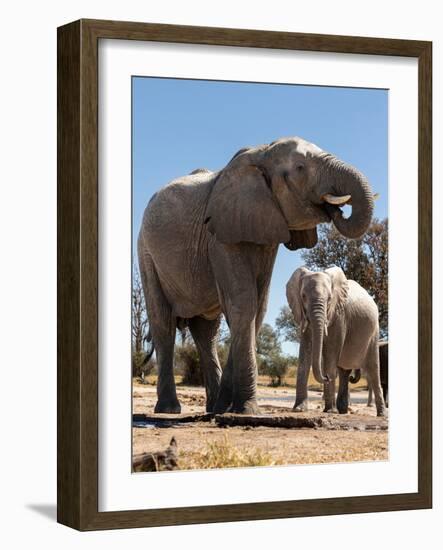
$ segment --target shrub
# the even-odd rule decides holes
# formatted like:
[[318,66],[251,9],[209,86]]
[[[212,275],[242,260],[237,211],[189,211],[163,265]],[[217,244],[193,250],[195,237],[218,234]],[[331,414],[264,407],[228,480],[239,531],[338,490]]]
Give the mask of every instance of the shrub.
[[140,352],[132,351],[132,376],[144,379],[143,378],[147,376],[153,371],[156,366],[156,363],[153,357],[144,365],[143,362],[146,356],[146,351],[138,351]]
[[270,377],[270,386],[274,387],[281,386],[288,371],[289,366],[295,363],[296,359],[290,356],[287,356],[280,353],[272,353],[267,356],[258,356],[258,369],[259,373]]
[[200,362],[197,350],[194,344],[186,343],[182,346],[176,348],[175,354],[176,364],[180,369],[183,375],[182,383],[186,385],[197,386],[203,385],[203,378],[200,365]]

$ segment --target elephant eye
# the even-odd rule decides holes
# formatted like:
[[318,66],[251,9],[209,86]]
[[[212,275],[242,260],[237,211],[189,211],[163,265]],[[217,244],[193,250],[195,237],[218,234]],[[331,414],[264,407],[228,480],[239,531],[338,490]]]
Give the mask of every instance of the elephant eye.
[[305,168],[304,164],[299,163],[299,164],[296,165],[296,171],[300,173],[301,171],[302,173]]

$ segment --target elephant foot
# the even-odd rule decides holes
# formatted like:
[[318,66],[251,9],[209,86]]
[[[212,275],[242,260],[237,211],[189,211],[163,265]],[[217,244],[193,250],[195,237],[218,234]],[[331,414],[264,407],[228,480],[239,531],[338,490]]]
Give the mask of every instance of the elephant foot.
[[215,414],[223,414],[227,412],[230,412],[231,404],[232,406],[231,402],[229,402],[222,400],[218,399],[215,403],[212,411],[208,411],[208,412],[212,412]]
[[260,415],[260,410],[256,400],[253,400],[249,400],[243,403],[233,404],[232,408],[231,408],[230,412],[238,414],[251,415]]
[[207,401],[206,406],[206,412],[209,413],[216,413],[216,400],[210,400],[212,401]]
[[304,412],[308,410],[309,408],[307,399],[304,400],[299,402],[296,402],[293,408],[293,411],[296,412]]
[[206,412],[208,413],[212,413],[214,412],[218,402],[220,394],[220,389],[219,385],[215,385],[208,388],[207,386],[206,391]]
[[337,402],[337,407],[339,414],[347,414],[349,411],[348,407],[348,403],[341,402]]
[[215,414],[223,414],[229,411],[232,404],[232,387],[222,385],[219,392],[214,404],[212,412]]
[[179,402],[176,398],[171,400],[158,400],[155,406],[154,413],[160,413],[177,414],[181,413],[181,407]]
[[377,417],[385,417],[387,416],[387,412],[386,412],[385,408],[381,409],[377,409]]
[[332,414],[336,414],[338,413],[338,409],[335,407],[325,407],[323,411],[325,413]]

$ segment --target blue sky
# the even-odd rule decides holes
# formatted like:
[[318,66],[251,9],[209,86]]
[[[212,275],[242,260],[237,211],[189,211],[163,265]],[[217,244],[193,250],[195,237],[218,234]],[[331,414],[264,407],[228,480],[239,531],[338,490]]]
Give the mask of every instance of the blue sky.
[[[268,143],[284,136],[300,136],[353,165],[365,174],[380,198],[376,203],[375,215],[380,218],[388,215],[388,90],[211,81],[133,77],[133,246],[134,250],[144,208],[154,192],[176,177],[186,174],[199,167],[217,170],[223,167],[240,147]],[[286,304],[285,285],[294,270],[302,264],[300,251],[292,253],[280,245],[272,279],[269,303],[265,321],[273,325],[281,307]],[[284,344],[283,348],[288,354],[297,351],[292,344]]]

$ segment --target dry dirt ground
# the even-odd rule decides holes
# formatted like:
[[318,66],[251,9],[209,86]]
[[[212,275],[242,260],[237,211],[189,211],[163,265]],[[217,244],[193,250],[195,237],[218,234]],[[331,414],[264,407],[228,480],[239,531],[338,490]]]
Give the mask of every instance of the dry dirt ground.
[[[179,469],[196,469],[216,467],[343,462],[388,460],[388,430],[361,431],[357,430],[335,430],[306,428],[296,429],[242,426],[220,427],[213,421],[170,425],[166,427],[151,423],[133,425],[133,455],[146,452],[150,453],[166,449],[173,436],[177,440]],[[258,394],[260,406],[264,414],[291,413],[296,391],[291,387],[273,388],[259,385]],[[134,380],[133,391],[133,412],[152,415],[156,400],[156,385],[144,385]],[[183,413],[204,413],[205,399],[204,389],[197,387],[178,386],[177,391]],[[375,407],[366,407],[367,391],[351,391],[351,414],[376,417]],[[321,392],[310,390],[310,409],[326,417],[332,416],[322,413]],[[341,421],[347,415],[337,415]]]

